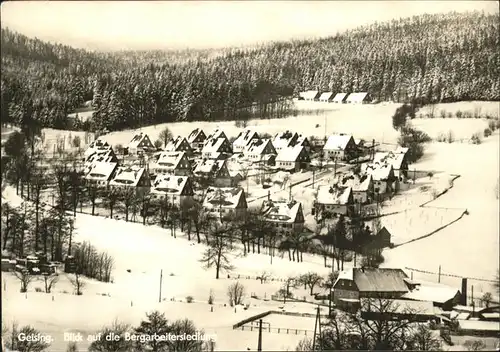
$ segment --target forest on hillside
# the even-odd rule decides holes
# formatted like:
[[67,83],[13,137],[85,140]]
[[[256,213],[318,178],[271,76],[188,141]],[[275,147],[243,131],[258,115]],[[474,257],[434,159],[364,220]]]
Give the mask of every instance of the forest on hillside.
[[[43,127],[94,130],[115,130],[172,121],[231,120],[246,119],[252,116],[263,118],[282,117],[290,111],[290,96],[307,89],[338,92],[368,91],[377,101],[418,102],[423,103],[468,100],[500,100],[499,31],[499,16],[476,12],[418,16],[364,26],[327,38],[303,41],[277,42],[246,49],[163,51],[103,53],[92,52],[30,38],[7,29],[1,30],[1,120],[23,126],[28,124]],[[86,123],[72,121],[66,116],[90,99],[95,113]]]

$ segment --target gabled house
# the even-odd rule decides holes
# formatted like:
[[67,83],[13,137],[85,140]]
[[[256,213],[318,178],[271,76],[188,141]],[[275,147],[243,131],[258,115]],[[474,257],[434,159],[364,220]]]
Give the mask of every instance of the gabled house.
[[405,281],[408,278],[402,269],[380,268],[363,268],[352,268],[340,272],[338,277],[333,286],[333,301],[337,308],[346,309],[359,308],[361,298],[374,298],[397,299],[410,291]]
[[226,160],[203,159],[197,161],[194,166],[193,172],[195,176],[201,179],[208,181],[209,184],[220,187],[231,187],[231,177],[228,169]]
[[431,301],[435,307],[439,307],[445,311],[451,311],[456,306],[460,304],[461,293],[458,289],[438,283],[419,280],[407,280],[407,284],[410,288],[409,292],[404,294],[401,299],[417,301]]
[[311,151],[311,144],[307,137],[306,137],[303,135],[298,135],[297,138],[293,139],[290,140],[288,147],[303,146],[309,154]]
[[374,321],[395,320],[406,320],[414,322],[426,323],[432,321],[437,323],[440,319],[436,316],[440,313],[440,310],[435,308],[432,302],[428,301],[414,301],[399,299],[384,299],[384,300],[369,298],[361,298],[360,307],[360,314],[362,319]]
[[200,151],[203,147],[204,143],[207,138],[207,137],[202,129],[196,128],[188,135],[187,140],[193,150]]
[[259,134],[251,129],[247,128],[238,134],[232,145],[234,154],[235,153],[243,153],[245,149],[252,141],[256,140],[260,140]]
[[184,137],[178,136],[177,138],[171,141],[165,146],[164,151],[169,152],[183,152],[187,155],[189,156],[193,154],[193,150],[188,142]]
[[299,93],[299,99],[303,100],[312,101],[316,101],[320,96],[320,92],[318,91],[313,90],[309,90],[304,92]]
[[276,232],[280,234],[289,234],[293,232],[300,232],[304,230],[304,226],[305,220],[301,203],[294,200],[290,201],[275,201],[268,199],[263,202],[261,210],[261,213],[265,221],[271,224],[276,228]]
[[209,212],[215,216],[222,218],[223,217],[229,215],[237,217],[244,217],[248,208],[244,190],[238,187],[225,187],[221,188],[209,187],[206,191],[205,197],[203,201],[203,207]]
[[94,153],[87,156],[84,163],[85,167],[89,166],[96,162],[118,163],[118,159],[113,150],[111,148],[109,149],[100,149],[95,151]]
[[318,186],[316,200],[315,202],[316,210],[321,212],[323,214],[340,214],[348,216],[353,213],[353,205],[354,201],[352,189],[351,187],[342,188],[338,188],[334,186],[324,185]]
[[371,174],[365,174],[359,176],[353,173],[351,173],[338,178],[336,185],[341,188],[345,188],[348,187],[352,188],[353,198],[354,203],[360,204],[364,204],[369,203],[373,200],[374,196],[374,183]]
[[299,135],[297,133],[286,130],[286,131],[278,133],[275,135],[272,141],[274,147],[278,152],[294,143],[299,139]]
[[281,150],[276,157],[276,168],[292,171],[297,171],[309,168],[310,162],[310,157],[308,151],[302,146],[298,145],[293,147],[287,147]]
[[150,184],[150,178],[148,173],[145,168],[141,167],[133,166],[118,166],[114,175],[109,183],[109,186],[117,188],[133,188],[137,191],[144,191],[149,190]]
[[350,93],[346,100],[348,104],[366,104],[371,102],[372,100],[370,95],[366,92],[357,92],[355,93]]
[[333,99],[332,100],[333,103],[342,104],[346,103],[347,98],[348,94],[346,93],[337,93]]
[[228,140],[228,138],[227,136],[222,129],[218,128],[216,128],[212,134],[208,136],[205,142],[205,145],[208,141],[209,140],[216,140],[220,138],[223,138]]
[[399,148],[394,151],[386,152],[379,152],[375,153],[374,157],[373,162],[384,163],[388,163],[392,165],[394,172],[395,176],[401,181],[402,181],[408,177],[408,167],[407,154],[408,148]]
[[142,132],[140,132],[133,137],[128,146],[128,153],[136,155],[156,150],[155,146],[154,145],[151,141],[148,135]]
[[393,168],[391,164],[385,163],[380,163],[377,162],[373,163],[366,163],[362,164],[361,168],[361,172],[372,176],[374,184],[374,195],[382,195],[394,192],[397,187],[398,180],[395,176]]
[[118,165],[116,162],[101,162],[97,161],[85,167],[84,174],[84,179],[86,184],[104,188],[107,187]]
[[334,135],[330,135],[323,148],[323,152],[325,159],[336,160],[349,160],[355,157],[357,153],[357,148],[354,139],[352,135],[342,134],[338,134]]
[[243,154],[248,161],[255,163],[260,162],[264,162],[267,164],[274,165],[277,153],[270,139],[254,139],[244,148]]
[[192,169],[192,165],[185,152],[161,152],[157,161],[153,169],[156,174],[167,174],[181,176],[187,176],[191,174]]
[[373,239],[372,238],[373,243],[375,246],[375,248],[383,249],[384,248],[390,248],[392,245],[391,238],[392,240],[392,235],[388,229],[384,226],[376,234],[372,235]]
[[215,139],[207,139],[205,143],[201,153],[203,158],[212,159],[226,159],[232,155],[232,147],[230,143],[227,138],[222,137]]
[[321,94],[319,98],[319,101],[324,102],[331,102],[334,96],[334,93],[332,92],[325,92]]
[[150,194],[154,200],[162,201],[166,201],[170,204],[179,207],[179,208],[188,207],[193,204],[194,194],[193,186],[191,180],[188,176],[160,175],[157,176],[152,185]]

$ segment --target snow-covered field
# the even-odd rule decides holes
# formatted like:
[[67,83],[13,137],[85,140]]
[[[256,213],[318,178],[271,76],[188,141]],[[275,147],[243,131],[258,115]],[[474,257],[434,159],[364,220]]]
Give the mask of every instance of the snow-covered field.
[[[497,131],[491,137],[484,139],[481,145],[434,143],[427,145],[426,158],[414,166],[418,169],[433,170],[445,170],[450,173],[462,175],[453,182],[455,187],[428,205],[430,206],[448,208],[463,208],[468,210],[469,215],[464,216],[461,220],[430,237],[385,251],[386,266],[405,266],[433,272],[437,272],[440,264],[444,273],[493,280],[499,265],[499,204],[495,194],[495,188],[498,184],[499,172],[499,136]],[[495,292],[490,283],[468,280],[474,287],[475,296],[479,296],[483,292]],[[444,276],[441,282],[460,287],[460,279]],[[415,272],[416,277],[435,280],[437,275],[420,274]]]

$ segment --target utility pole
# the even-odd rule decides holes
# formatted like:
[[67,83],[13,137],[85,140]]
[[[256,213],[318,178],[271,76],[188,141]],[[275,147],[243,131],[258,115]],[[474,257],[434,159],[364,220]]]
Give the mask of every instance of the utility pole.
[[336,177],[337,167],[337,158],[335,158],[334,161],[334,178]]
[[289,189],[289,201],[293,200],[292,199],[291,191],[292,189],[292,184],[290,184]]
[[161,303],[162,291],[162,270],[161,268],[160,275],[160,279],[159,294],[159,303]]
[[440,283],[441,277],[441,265],[439,265],[438,274],[438,283]]
[[314,330],[313,341],[312,350],[314,351],[316,350],[316,346],[317,334],[319,335],[318,337],[319,349],[321,352],[321,323],[320,312],[320,308],[318,305],[317,309],[317,313],[315,321],[315,326]]
[[258,340],[258,344],[257,351],[262,351],[262,319],[259,320],[259,325]]
[[312,187],[314,190],[315,176],[315,169],[313,169],[312,182]]

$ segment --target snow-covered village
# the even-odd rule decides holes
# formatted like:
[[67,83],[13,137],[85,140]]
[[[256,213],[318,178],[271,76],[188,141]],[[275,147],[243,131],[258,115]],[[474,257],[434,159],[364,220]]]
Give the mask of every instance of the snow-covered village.
[[[44,351],[192,351],[433,350],[500,350],[499,232],[499,139],[500,119],[498,67],[489,67],[498,57],[498,13],[484,6],[483,12],[401,13],[402,18],[389,26],[358,23],[357,30],[298,44],[292,40],[239,49],[191,49],[187,51],[89,51],[26,36],[16,26],[16,6],[2,8],[2,17],[12,18],[14,31],[2,25],[1,227],[2,263],[2,346],[5,351],[31,352]],[[462,52],[462,62],[473,62],[469,73],[445,78],[451,68],[440,64],[439,50],[455,50],[453,44],[425,39],[404,28],[426,23],[431,34],[445,28]],[[382,33],[407,41],[405,58],[395,43],[375,44]],[[309,66],[297,61],[308,50],[319,58]],[[378,63],[372,55],[395,56],[392,63]],[[427,57],[412,51],[414,46],[429,46]],[[484,29],[473,33],[462,29],[471,24]],[[330,58],[337,60],[331,69],[324,67]],[[371,68],[357,68],[354,59]]]

